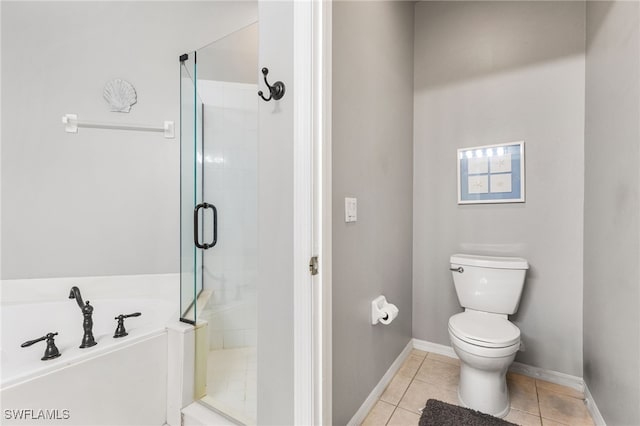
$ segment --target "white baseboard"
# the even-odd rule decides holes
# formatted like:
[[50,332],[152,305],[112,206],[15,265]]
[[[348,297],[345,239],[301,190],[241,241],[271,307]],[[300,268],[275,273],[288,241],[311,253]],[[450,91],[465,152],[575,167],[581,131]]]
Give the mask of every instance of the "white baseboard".
[[598,408],[588,387],[585,382],[584,390],[585,400],[587,408],[592,417],[593,421],[596,426],[606,426],[606,423]]
[[[584,393],[585,387],[584,380],[579,377],[531,366],[518,362],[514,362],[510,367],[509,371],[568,387]],[[458,358],[451,346],[434,343],[413,338],[414,348],[428,352],[436,353],[454,358]]]
[[520,374],[571,388],[583,393],[585,390],[585,384],[583,379],[579,377],[570,375],[563,373],[531,366],[518,362],[514,362],[511,366],[509,370],[511,372]]
[[452,347],[440,344],[430,342],[414,338],[413,341],[413,347],[416,349],[437,354],[446,356],[457,359],[458,357]]
[[374,388],[358,410],[347,424],[347,426],[356,426],[361,424],[374,406],[386,388],[400,368],[405,360],[409,355],[414,347],[413,340],[411,340],[406,346],[389,368],[378,383]]

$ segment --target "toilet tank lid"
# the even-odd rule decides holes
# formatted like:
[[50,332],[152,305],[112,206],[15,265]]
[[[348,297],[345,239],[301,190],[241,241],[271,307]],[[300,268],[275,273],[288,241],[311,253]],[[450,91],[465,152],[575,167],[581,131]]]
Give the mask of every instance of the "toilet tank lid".
[[499,257],[464,254],[453,254],[450,259],[450,264],[500,269],[528,269],[529,267],[527,260],[519,257]]

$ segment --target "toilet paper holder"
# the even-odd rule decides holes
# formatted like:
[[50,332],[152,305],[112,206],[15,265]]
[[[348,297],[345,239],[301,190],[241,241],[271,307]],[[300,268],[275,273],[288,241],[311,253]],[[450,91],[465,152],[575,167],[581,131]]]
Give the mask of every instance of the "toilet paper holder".
[[394,305],[387,302],[387,301],[384,295],[379,296],[371,302],[372,307],[371,310],[371,324],[374,325],[380,322],[384,324],[388,324],[395,319],[398,313],[398,308]]

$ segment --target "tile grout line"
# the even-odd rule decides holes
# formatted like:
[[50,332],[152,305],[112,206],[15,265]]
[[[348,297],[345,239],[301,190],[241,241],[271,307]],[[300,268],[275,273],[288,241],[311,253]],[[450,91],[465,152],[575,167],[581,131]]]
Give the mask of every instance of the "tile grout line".
[[[559,421],[551,418],[547,418],[542,416],[542,411],[540,403],[540,398],[538,388],[538,379],[534,379],[534,381],[536,392],[536,396],[538,403],[538,408],[540,415],[540,421],[542,426],[544,426],[544,422],[543,419],[551,420],[555,423],[560,424],[566,426],[571,426]],[[568,396],[570,395],[565,395]]]
[[[419,365],[416,369],[416,370],[413,374],[409,383],[407,387],[398,401],[398,403],[394,405],[394,409],[391,414],[391,415],[385,424],[385,426],[388,425],[398,408],[400,408],[399,405],[402,400],[406,394],[409,388],[413,382],[418,371],[419,371],[427,357],[429,353],[427,351],[426,354],[422,359]],[[413,355],[409,355],[410,358]]]
[[430,352],[426,352],[426,353],[420,364],[413,375],[409,384],[403,395],[398,403],[399,408],[399,404],[402,400],[406,394],[408,390],[416,379],[417,374],[427,358]]
[[394,408],[390,416],[389,415],[389,419],[385,422],[385,426],[388,425],[391,420],[391,419],[393,416],[393,415],[398,408],[398,406],[394,406]]
[[[538,380],[534,378],[534,382],[536,391],[536,395],[538,406],[538,410],[540,414],[539,419],[540,417],[540,422],[541,426],[544,426],[544,422],[543,419],[545,419],[542,415],[542,409],[541,409],[539,393],[538,388]],[[556,423],[568,426],[568,425],[553,419],[547,418],[547,420],[550,420]]]
[[540,425],[543,426],[544,426],[544,424],[542,418],[542,412],[540,404],[540,399],[538,391],[538,384],[536,379],[533,379],[534,383],[536,399],[537,404],[538,408],[539,417]]

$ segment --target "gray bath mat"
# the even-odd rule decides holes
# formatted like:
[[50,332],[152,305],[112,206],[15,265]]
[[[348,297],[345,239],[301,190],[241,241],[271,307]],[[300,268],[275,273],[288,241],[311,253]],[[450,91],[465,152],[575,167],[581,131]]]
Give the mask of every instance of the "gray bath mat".
[[518,426],[514,424],[493,416],[466,408],[450,404],[429,398],[423,411],[419,422],[419,426]]

